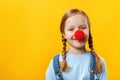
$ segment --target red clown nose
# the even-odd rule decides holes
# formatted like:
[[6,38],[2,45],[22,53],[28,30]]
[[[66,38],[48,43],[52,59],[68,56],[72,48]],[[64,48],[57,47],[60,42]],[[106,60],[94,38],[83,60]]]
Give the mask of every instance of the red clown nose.
[[75,36],[75,40],[76,39],[79,41],[83,40],[85,37],[85,35],[83,31],[81,30],[77,30],[74,35]]

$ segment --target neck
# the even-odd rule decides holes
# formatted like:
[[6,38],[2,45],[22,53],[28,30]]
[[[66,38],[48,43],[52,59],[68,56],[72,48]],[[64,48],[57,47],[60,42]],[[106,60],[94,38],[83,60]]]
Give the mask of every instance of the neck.
[[69,53],[75,55],[80,55],[86,53],[87,51],[85,48],[85,47],[77,49],[72,47],[71,46],[68,50]]

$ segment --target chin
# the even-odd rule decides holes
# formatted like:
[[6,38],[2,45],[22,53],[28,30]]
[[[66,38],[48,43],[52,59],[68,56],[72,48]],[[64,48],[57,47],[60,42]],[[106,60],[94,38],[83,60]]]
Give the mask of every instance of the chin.
[[84,48],[85,45],[82,45],[78,46],[74,46],[74,48],[79,49]]
[[71,46],[77,49],[81,49],[81,48],[85,47],[85,43],[78,43],[74,44],[71,44]]

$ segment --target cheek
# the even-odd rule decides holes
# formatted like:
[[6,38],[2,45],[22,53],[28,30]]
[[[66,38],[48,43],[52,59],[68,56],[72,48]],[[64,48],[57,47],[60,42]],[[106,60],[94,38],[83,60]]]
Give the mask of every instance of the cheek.
[[72,34],[70,32],[66,31],[64,35],[65,38],[68,39],[72,37]]
[[72,37],[72,34],[70,33],[66,33],[66,36],[68,39]]
[[87,41],[89,37],[89,31],[84,31],[86,39]]

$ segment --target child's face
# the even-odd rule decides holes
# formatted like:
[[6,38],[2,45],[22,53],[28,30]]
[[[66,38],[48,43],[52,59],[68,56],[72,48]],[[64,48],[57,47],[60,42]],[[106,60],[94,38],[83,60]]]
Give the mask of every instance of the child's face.
[[[77,15],[74,15],[68,18],[65,23],[64,34],[63,35],[66,40],[67,38],[67,40],[71,47],[77,48],[81,48],[85,46],[85,44],[87,41],[89,37],[89,26],[88,26],[86,17],[80,14],[75,14]],[[79,29],[83,31],[85,34],[85,39],[81,41],[76,40],[74,36],[75,31],[79,30]]]

